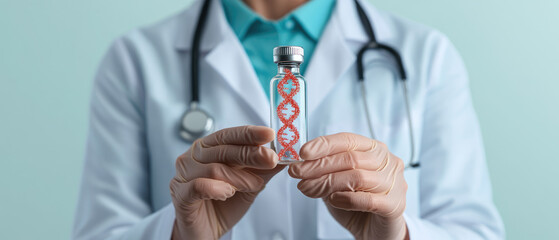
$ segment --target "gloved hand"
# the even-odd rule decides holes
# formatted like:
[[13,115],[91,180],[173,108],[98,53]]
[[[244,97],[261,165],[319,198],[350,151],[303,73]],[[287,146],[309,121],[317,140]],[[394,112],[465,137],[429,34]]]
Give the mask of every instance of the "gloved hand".
[[268,127],[247,126],[224,129],[194,142],[189,150],[176,160],[176,175],[170,183],[170,190],[176,214],[176,219],[172,239],[218,239],[236,224],[247,211],[257,195],[274,175],[282,170],[284,166],[277,166],[278,158],[274,151],[261,145],[271,142],[274,138],[274,131]]
[[289,174],[295,178],[302,179],[298,185],[299,190],[308,197],[323,199],[333,217],[353,234],[356,239],[408,239],[407,229],[403,214],[406,203],[407,184],[404,178],[404,164],[402,160],[390,153],[385,144],[359,135],[348,133],[340,133],[332,135],[320,137],[306,143],[300,150],[300,157],[308,161],[290,165]]

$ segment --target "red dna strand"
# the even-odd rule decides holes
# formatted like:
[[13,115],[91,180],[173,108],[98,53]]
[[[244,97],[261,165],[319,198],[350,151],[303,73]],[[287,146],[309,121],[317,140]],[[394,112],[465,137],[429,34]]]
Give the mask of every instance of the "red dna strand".
[[[300,111],[298,104],[293,98],[300,90],[299,82],[289,69],[285,69],[286,75],[278,84],[277,89],[283,100],[277,107],[277,113],[278,117],[283,124],[283,126],[278,130],[277,137],[278,141],[281,145],[283,147],[278,154],[280,160],[288,151],[293,159],[298,160],[299,156],[293,147],[299,140],[299,133],[297,129],[293,124],[299,115]],[[287,107],[288,103],[292,107],[292,112]],[[292,138],[288,140],[289,134],[291,132]],[[290,83],[292,85],[285,86]]]

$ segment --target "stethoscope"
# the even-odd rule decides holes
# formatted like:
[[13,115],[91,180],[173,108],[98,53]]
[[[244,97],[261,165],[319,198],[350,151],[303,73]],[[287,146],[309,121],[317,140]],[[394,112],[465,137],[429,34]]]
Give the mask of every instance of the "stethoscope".
[[[199,107],[199,54],[201,38],[207,18],[209,10],[212,0],[205,0],[201,10],[195,31],[192,44],[191,63],[191,94],[192,96],[189,108],[184,114],[180,126],[180,135],[186,142],[193,142],[197,139],[207,135],[213,131],[215,126],[215,122],[212,116]],[[401,57],[397,51],[391,47],[377,42],[372,26],[364,10],[357,0],[354,0],[361,23],[369,38],[369,42],[364,45],[359,51],[357,57],[357,63],[358,81],[360,85],[365,113],[370,134],[374,140],[375,136],[367,102],[367,95],[364,80],[364,71],[363,56],[367,50],[384,50],[390,54],[396,61],[403,88],[405,104],[409,130],[411,156],[405,168],[418,168],[421,163],[414,161],[415,151],[415,144],[414,140],[412,118],[411,114],[407,87],[406,74]]]

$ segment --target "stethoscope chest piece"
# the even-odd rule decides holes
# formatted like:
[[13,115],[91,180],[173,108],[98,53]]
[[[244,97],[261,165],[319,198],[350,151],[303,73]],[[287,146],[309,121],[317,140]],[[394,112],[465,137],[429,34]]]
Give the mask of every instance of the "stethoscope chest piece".
[[206,112],[198,108],[198,104],[196,102],[192,102],[190,108],[185,113],[182,118],[181,123],[181,127],[180,136],[185,140],[189,142],[193,142],[197,139],[207,135],[213,131],[214,127],[214,119]]

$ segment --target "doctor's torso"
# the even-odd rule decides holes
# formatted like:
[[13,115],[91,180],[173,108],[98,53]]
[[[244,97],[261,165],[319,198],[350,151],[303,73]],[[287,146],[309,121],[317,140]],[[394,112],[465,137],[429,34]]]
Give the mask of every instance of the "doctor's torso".
[[[192,26],[184,26],[178,34],[183,36],[184,43],[173,42],[173,25],[182,20],[182,26],[193,22],[198,6],[194,5],[185,13],[156,26],[128,35],[132,50],[136,49],[136,56],[144,86],[147,145],[149,150],[151,199],[156,210],[170,203],[168,184],[174,173],[174,160],[190,146],[178,136],[179,122],[189,103],[190,49],[188,49]],[[354,132],[369,137],[367,126],[356,77],[355,53],[365,39],[348,39],[344,32],[349,31],[361,32],[361,25],[350,26],[336,9],[333,14],[318,44],[305,76],[308,84],[309,139],[339,132]],[[269,126],[269,102],[240,43],[221,15],[211,17],[204,39],[201,50],[200,73],[201,77],[200,86],[201,107],[215,118],[216,129],[252,124]],[[285,170],[272,179],[245,216],[232,231],[233,236],[248,237],[256,239],[275,234],[290,238],[296,236],[341,238],[352,236],[330,216],[321,200],[307,198],[296,188],[297,180],[290,178]],[[369,107],[378,139],[386,143],[394,154],[403,159],[411,157],[403,94],[393,60],[388,55],[378,52],[372,52],[364,59],[367,69],[365,77],[369,95]],[[422,112],[421,83],[416,74],[411,74],[411,90],[412,114],[415,116]],[[406,172],[409,187],[407,211],[415,214],[417,198],[415,192],[416,170]],[[169,38],[164,40],[158,31],[169,31]],[[421,126],[421,118],[417,116],[413,125]],[[404,50],[404,58],[415,58]],[[180,50],[174,44],[186,44]],[[410,67],[411,73],[420,70]],[[417,126],[416,131],[421,133],[421,128]],[[215,6],[214,11],[220,10],[219,6]]]
[[[175,159],[191,146],[179,137],[179,122],[190,102],[190,44],[201,4],[199,0],[182,13],[151,26],[134,31],[117,40],[105,61],[114,63],[126,78],[122,86],[108,86],[116,88],[127,88],[127,95],[121,97],[134,99],[133,107],[141,114],[143,127],[142,131],[147,159],[149,197],[151,208],[155,211],[168,205],[171,201],[169,193],[169,182],[175,173]],[[305,74],[308,92],[308,139],[340,132],[351,132],[370,137],[357,79],[356,64],[356,52],[368,39],[360,23],[352,1],[338,1],[315,49]],[[215,118],[216,129],[245,125],[269,125],[269,101],[240,42],[228,24],[218,0],[211,9],[200,50],[200,103],[202,108]],[[352,238],[350,234],[330,216],[322,200],[307,198],[297,188],[297,180],[290,178],[285,170],[274,177],[256,199],[248,212],[225,238],[244,239],[262,239],[276,237],[291,239],[331,238],[336,239]],[[433,30],[398,19],[364,4],[373,23],[379,41],[398,49],[408,72],[409,94],[414,129],[415,143],[420,147],[424,138],[422,114],[426,108],[428,82],[433,66],[429,61],[439,45],[447,43],[445,38]],[[372,122],[378,140],[385,142],[391,151],[406,162],[411,156],[409,129],[407,123],[403,92],[394,60],[387,54],[380,51],[372,51],[365,56],[365,79]],[[408,186],[406,215],[419,216],[419,169],[406,170],[405,176]]]

